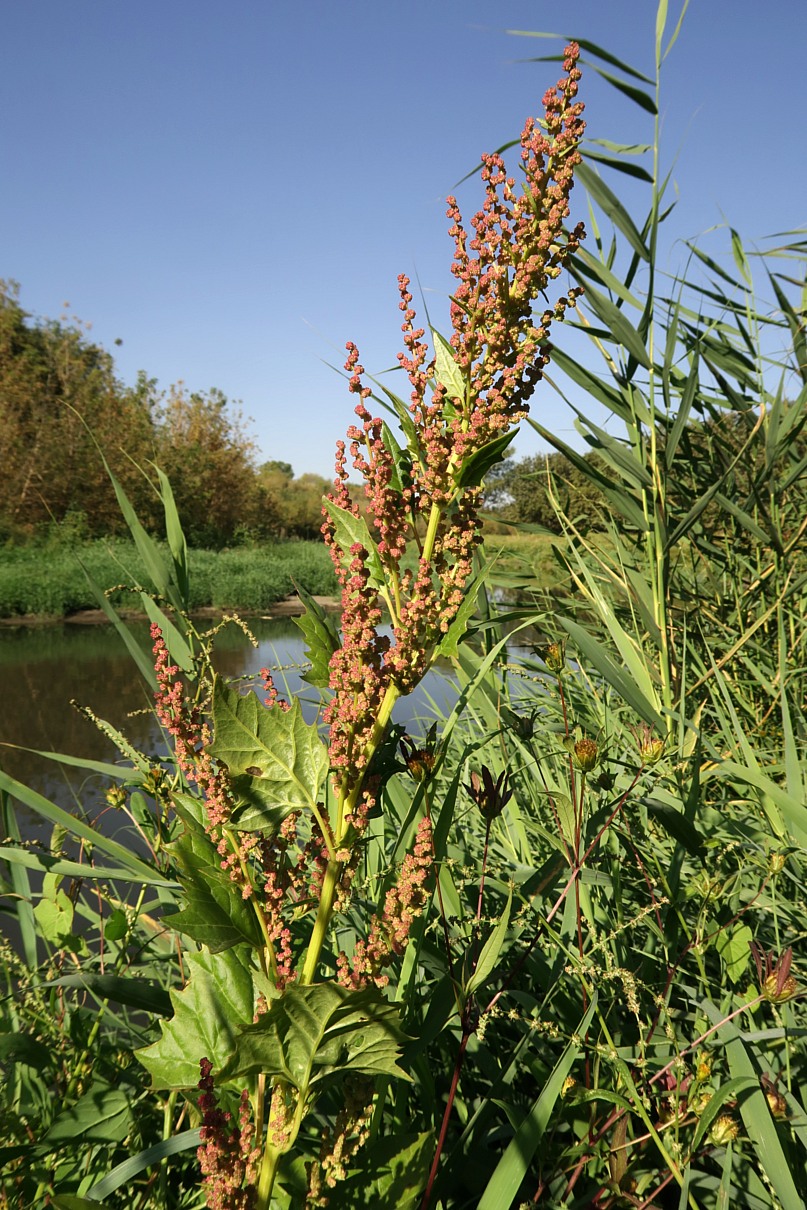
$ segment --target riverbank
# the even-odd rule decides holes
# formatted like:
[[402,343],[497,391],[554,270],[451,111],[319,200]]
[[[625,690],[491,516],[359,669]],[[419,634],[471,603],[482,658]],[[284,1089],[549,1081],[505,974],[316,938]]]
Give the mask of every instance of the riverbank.
[[[87,576],[87,572],[124,617],[133,621],[144,617],[138,586],[148,587],[148,577],[133,542],[119,539],[98,540],[77,544],[47,544],[4,549],[0,554],[0,626],[34,626],[63,622],[84,625],[107,622]],[[296,584],[321,601],[325,608],[337,608],[339,588],[328,552],[323,542],[288,541],[219,551],[189,550],[190,605],[193,616],[215,618],[232,611],[247,617],[289,617],[301,611]],[[551,550],[557,540],[549,536],[528,534],[491,535],[486,539],[485,550],[494,567],[488,584],[506,587],[516,584],[559,585],[565,578]]]
[[[148,588],[149,578],[132,541],[98,540],[71,546],[34,546],[5,549],[0,556],[0,625],[33,625],[61,621],[89,624],[104,617],[88,575],[126,617],[143,617],[139,586]],[[321,542],[287,542],[217,551],[189,550],[190,610],[194,615],[216,617],[231,610],[252,616],[291,616],[299,607],[295,585],[299,585],[312,595],[332,602],[339,589],[327,549]]]

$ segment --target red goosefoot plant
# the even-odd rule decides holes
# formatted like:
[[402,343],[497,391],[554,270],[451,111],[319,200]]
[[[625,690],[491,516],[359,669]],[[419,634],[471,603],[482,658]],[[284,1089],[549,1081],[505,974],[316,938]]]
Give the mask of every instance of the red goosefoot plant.
[[[447,199],[454,249],[450,340],[417,326],[408,277],[398,277],[404,349],[397,357],[412,386],[409,404],[386,392],[404,441],[368,409],[371,396],[355,344],[348,344],[346,368],[358,418],[338,447],[334,487],[325,502],[323,531],[341,583],[341,632],[305,593],[310,683],[325,690],[324,729],[304,719],[300,700],[283,701],[266,671],[266,705],[213,679],[210,707],[188,699],[169,633],[154,625],[159,717],[173,740],[178,778],[170,796],[186,830],[173,847],[187,895],[182,910],[165,921],[203,948],[184,954],[186,986],[173,994],[174,1012],[159,1041],[138,1053],[157,1087],[196,1089],[203,1123],[199,1155],[208,1207],[326,1206],[363,1143],[377,1135],[388,1084],[407,1075],[399,1063],[405,1041],[390,979],[404,958],[412,926],[433,897],[436,868],[429,796],[421,791],[435,763],[434,746],[402,748],[418,788],[407,851],[380,901],[368,907],[354,893],[397,744],[392,712],[442,656],[455,654],[475,608],[474,554],[480,541],[479,509],[484,475],[502,456],[550,357],[549,332],[576,295],[573,289],[550,305],[539,305],[584,236],[581,225],[568,231],[569,201],[583,128],[576,43],[566,47],[561,81],[543,97],[544,119],[526,121],[520,140],[520,188],[497,153],[482,157],[483,204],[467,230],[454,197]],[[500,810],[509,792],[474,775],[470,795]],[[349,462],[363,479],[367,507],[360,511],[348,492]],[[423,1151],[433,1171],[423,1201],[427,1203],[446,1132]]]

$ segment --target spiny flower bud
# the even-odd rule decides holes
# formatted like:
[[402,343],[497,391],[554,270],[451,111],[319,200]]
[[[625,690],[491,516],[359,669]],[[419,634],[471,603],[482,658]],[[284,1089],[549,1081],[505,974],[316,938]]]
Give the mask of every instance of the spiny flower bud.
[[575,763],[581,772],[588,773],[596,768],[599,757],[599,747],[595,740],[584,737],[574,743],[572,751]]
[[123,807],[126,801],[126,795],[125,790],[120,786],[116,785],[110,787],[106,792],[105,797],[108,804],[112,807],[116,809]]
[[696,1079],[700,1082],[704,1082],[710,1078],[712,1069],[712,1060],[710,1054],[703,1052],[697,1056]]
[[785,1097],[767,1075],[763,1074],[761,1078],[762,1087],[772,1116],[777,1119],[782,1120],[787,1117],[787,1102]]
[[759,987],[762,998],[776,1005],[784,1003],[794,997],[799,992],[798,984],[794,976],[790,973],[792,964],[792,948],[788,947],[777,962],[774,962],[773,957],[752,941],[750,946],[757,970]]
[[653,735],[652,728],[644,723],[640,730],[633,730],[637,740],[642,765],[655,765],[663,756],[666,744],[665,738],[660,738]]
[[544,661],[551,672],[559,676],[565,670],[565,642],[552,642],[545,647],[544,656]]
[[408,736],[403,736],[400,741],[400,749],[408,771],[416,782],[426,781],[431,775],[434,769],[436,761],[435,743],[436,727],[432,726],[427,734],[424,746],[417,747],[412,739]]
[[486,820],[491,820],[499,816],[502,812],[504,807],[512,796],[512,791],[507,785],[507,771],[503,771],[495,781],[489,767],[483,766],[481,774],[472,771],[470,784],[465,787]]
[[777,875],[784,869],[787,859],[787,855],[777,852],[771,852],[768,857],[768,871],[770,875]]
[[726,1146],[737,1138],[739,1133],[739,1127],[735,1118],[729,1114],[725,1114],[718,1117],[712,1126],[710,1132],[710,1136],[713,1142],[719,1146]]

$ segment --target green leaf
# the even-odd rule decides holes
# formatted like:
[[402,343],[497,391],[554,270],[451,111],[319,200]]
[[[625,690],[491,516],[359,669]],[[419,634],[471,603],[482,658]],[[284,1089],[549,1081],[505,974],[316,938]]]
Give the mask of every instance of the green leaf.
[[131,874],[142,876],[144,881],[152,882],[155,874],[154,869],[135,856],[123,845],[105,836],[92,827],[51,802],[0,770],[0,789],[31,808],[35,813],[52,823],[65,828],[68,834],[87,841],[94,847],[115,858]]
[[597,1000],[596,991],[588,1009],[537,1099],[519,1126],[514,1137],[503,1154],[478,1205],[478,1210],[509,1210],[518,1193],[519,1188],[545,1133],[564,1082],[579,1054],[581,1042],[593,1016]]
[[157,692],[157,683],[153,663],[149,655],[137,641],[129,628],[109,601],[104,591],[91,574],[80,558],[76,556],[99,606],[114,626],[135,664],[153,692]]
[[0,854],[3,861],[45,873],[76,878],[99,880],[116,880],[134,882],[138,884],[159,886],[168,889],[176,888],[177,884],[155,873],[148,878],[139,872],[135,874],[123,868],[99,866],[85,862],[77,862],[54,857],[49,854],[4,846]]
[[171,620],[157,605],[149,594],[141,592],[141,600],[145,611],[151,623],[159,627],[171,658],[187,675],[195,672],[192,650],[180,631]]
[[466,588],[464,598],[454,618],[436,650],[437,655],[451,659],[456,656],[461,642],[467,630],[469,623],[476,613],[478,608],[478,592],[490,575],[493,566],[490,562],[478,576],[474,578]]
[[162,917],[167,927],[186,934],[216,953],[245,941],[253,947],[262,945],[261,933],[251,902],[243,898],[240,888],[221,867],[221,857],[217,848],[203,832],[186,830],[184,834],[170,846],[170,851],[181,870],[180,878],[186,893],[186,904],[180,912]]
[[597,73],[617,90],[637,104],[642,109],[654,116],[658,113],[655,100],[649,93],[617,77],[594,64],[589,64]]
[[727,1081],[712,1095],[698,1120],[690,1151],[694,1155],[725,1104],[728,1100],[737,1098],[738,1094],[757,1086],[758,1082],[753,1078],[741,1076]]
[[418,437],[412,415],[403,401],[398,396],[382,385],[378,384],[383,393],[389,401],[388,403],[374,395],[373,398],[388,411],[397,416],[407,443],[407,449],[413,459],[420,460]]
[[239,1029],[253,1020],[254,1008],[253,981],[247,958],[240,950],[230,949],[220,954],[188,953],[184,957],[190,972],[189,981],[181,991],[171,990],[170,995],[175,1012],[170,1021],[161,1022],[161,1038],[150,1046],[135,1052],[138,1059],[150,1073],[153,1088],[186,1089],[197,1087],[200,1077],[199,1059],[205,1057],[211,1062],[214,1072],[221,1072],[235,1054]]
[[510,891],[506,905],[499,920],[493,929],[482,950],[475,968],[464,989],[466,997],[470,997],[478,988],[483,986],[496,966],[508,931],[512,904],[512,891]]
[[50,1204],[57,1210],[99,1210],[99,1207],[107,1206],[108,1204],[70,1194],[60,1194],[57,1192],[53,1197]]
[[186,540],[177,509],[173,492],[169,479],[161,469],[155,465],[155,469],[160,483],[160,495],[162,500],[166,527],[166,536],[171,553],[175,577],[185,613],[190,609],[188,556]]
[[[615,274],[604,264],[593,256],[585,249],[581,247],[576,255],[570,259],[570,267],[578,279],[584,282],[586,278],[594,277],[606,288],[639,311],[643,311],[643,305],[626,287],[619,276]],[[555,360],[553,349],[553,361]]]
[[281,998],[272,1002],[268,1012],[239,1032],[233,1059],[224,1072],[224,1079],[262,1073],[286,1081],[302,1092],[341,1080],[347,1071],[374,1076],[409,1078],[397,1062],[405,1037],[400,1029],[398,1008],[373,987],[357,992],[334,983],[301,986],[291,985]]
[[333,616],[326,613],[311,595],[295,581],[291,580],[305,608],[305,612],[302,616],[293,618],[294,623],[304,634],[307,644],[305,655],[312,667],[304,674],[304,678],[308,683],[317,687],[328,687],[330,678],[329,664],[332,656],[341,646],[340,634]]
[[166,1158],[179,1153],[197,1148],[201,1140],[199,1127],[173,1136],[125,1160],[89,1189],[88,1193],[92,1194],[94,1199],[103,1198],[129,1183],[142,1172]]
[[416,1135],[400,1134],[378,1138],[362,1149],[356,1161],[352,1163],[349,1176],[329,1192],[329,1210],[393,1210],[416,1210],[420,1202],[427,1180],[434,1147],[434,1136],[430,1131]]
[[49,1049],[30,1035],[22,1033],[2,1033],[0,1037],[0,1063],[11,1062],[23,1063],[40,1071],[46,1069],[52,1063],[53,1055]]
[[131,1130],[132,1116],[130,1103],[127,1093],[104,1084],[92,1086],[74,1105],[60,1111],[44,1138],[47,1143],[57,1145],[81,1139],[83,1143],[104,1142],[121,1142]]
[[645,695],[633,679],[627,675],[615,662],[602,644],[571,619],[560,619],[562,624],[569,634],[581,655],[590,662],[624,701],[633,708],[643,721],[658,729],[661,734],[666,733],[666,727],[662,718],[655,706]]
[[40,933],[44,939],[55,945],[59,945],[72,935],[72,929],[74,910],[72,902],[63,890],[57,889],[52,896],[42,898],[34,907],[34,914]]
[[143,978],[87,972],[64,975],[56,979],[43,982],[38,985],[43,988],[53,987],[74,988],[84,991],[90,991],[101,999],[108,999],[135,1009],[161,1016],[168,1016],[171,1012],[171,1000],[168,993],[159,985]]
[[[740,1034],[733,1022],[722,1024],[718,1036],[724,1043],[731,1076],[735,1079],[746,1078],[749,1082],[748,1092],[739,1099],[739,1106],[745,1127],[759,1163],[784,1210],[804,1210],[805,1203],[798,1193],[765,1096],[759,1082],[760,1073],[751,1058]],[[707,1000],[701,1003],[709,1019],[716,1025],[725,1017],[717,1007]]]
[[[575,40],[583,51],[600,59],[604,62],[616,67],[624,73],[652,86],[653,80],[616,57],[610,52],[591,41],[570,35],[564,35],[540,31],[541,32],[508,29],[506,32],[510,35],[526,37],[557,40],[566,44]],[[552,61],[560,61],[565,56],[559,55],[548,57]],[[548,61],[545,59],[537,61]]]
[[740,235],[735,229],[730,228],[730,232],[732,249],[732,254],[736,265],[742,276],[748,285],[752,286],[752,277],[748,261],[745,253]]
[[665,831],[677,841],[683,845],[687,852],[694,856],[702,856],[704,851],[702,838],[692,822],[680,811],[670,805],[653,800],[641,799],[642,804],[647,808],[648,815],[662,826]]
[[412,462],[411,455],[400,446],[393,432],[386,421],[382,421],[382,436],[385,446],[392,456],[393,464],[393,469],[389,485],[397,492],[402,492],[406,481],[410,477]]
[[631,402],[630,395],[627,391],[623,394],[597,375],[587,369],[556,346],[552,353],[552,364],[559,368],[573,381],[622,420],[629,421],[631,416]]
[[128,918],[126,912],[119,908],[113,910],[109,917],[104,923],[103,932],[105,940],[110,941],[116,941],[121,939],[126,935],[128,928]]
[[575,170],[577,177],[617,229],[621,231],[630,245],[640,258],[649,262],[650,254],[634,222],[618,198],[595,171],[582,162]]
[[323,500],[323,506],[329,515],[334,526],[334,535],[336,543],[342,553],[342,564],[347,569],[352,561],[351,547],[359,543],[367,552],[366,564],[369,575],[368,585],[377,588],[382,587],[384,583],[383,567],[377,547],[363,518],[356,516],[348,510],[342,508],[326,497]]
[[216,735],[210,749],[215,759],[223,763],[248,803],[236,825],[245,829],[275,827],[291,812],[316,807],[318,794],[327,774],[328,762],[327,750],[319,736],[316,725],[305,722],[299,700],[294,697],[287,711],[277,707],[266,708],[253,692],[243,696],[230,689],[217,677],[214,684],[212,710]]
[[516,428],[495,438],[466,457],[455,476],[457,486],[463,488],[480,486],[489,469],[503,459],[505,451],[518,432]]
[[612,340],[623,347],[639,364],[646,368],[650,368],[651,362],[642,338],[621,310],[606,296],[589,284],[586,287],[585,299],[592,311],[599,317],[609,330]]
[[653,175],[641,165],[635,164],[630,161],[591,150],[590,147],[586,147],[583,154],[586,161],[594,161],[649,184],[653,184]]
[[721,958],[727,977],[732,983],[737,984],[743,976],[751,957],[751,951],[748,944],[753,940],[753,934],[750,928],[744,924],[737,924],[730,930],[725,929],[720,931],[715,940],[715,947]]
[[465,380],[455,359],[455,353],[451,345],[436,329],[432,328],[431,332],[435,351],[435,373],[437,379],[445,389],[448,397],[454,400],[462,406],[465,402],[467,389]]

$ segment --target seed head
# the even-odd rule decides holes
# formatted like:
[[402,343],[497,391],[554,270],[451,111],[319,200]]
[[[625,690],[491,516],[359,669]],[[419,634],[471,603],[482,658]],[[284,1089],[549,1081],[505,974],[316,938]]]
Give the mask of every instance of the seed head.
[[713,1142],[719,1146],[726,1146],[737,1138],[739,1133],[739,1127],[735,1118],[729,1114],[725,1114],[718,1117],[711,1128],[710,1135]]
[[595,740],[584,737],[574,743],[572,751],[575,764],[582,773],[589,773],[596,768],[599,758],[599,747]]
[[750,946],[757,970],[760,993],[762,997],[771,1003],[779,1005],[793,998],[799,991],[797,980],[791,973],[792,961],[792,948],[788,947],[775,963],[773,957],[752,941]]
[[480,774],[475,771],[471,773],[470,784],[466,784],[466,789],[476,804],[484,818],[489,821],[499,816],[512,796],[512,791],[507,784],[508,771],[503,771],[495,781],[492,774],[487,766],[483,766]]
[[544,661],[551,672],[557,675],[561,675],[565,669],[565,642],[552,642],[545,648],[544,657]]

